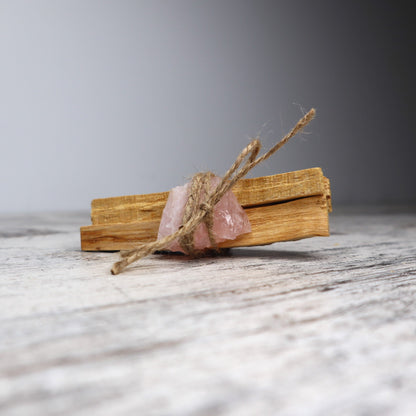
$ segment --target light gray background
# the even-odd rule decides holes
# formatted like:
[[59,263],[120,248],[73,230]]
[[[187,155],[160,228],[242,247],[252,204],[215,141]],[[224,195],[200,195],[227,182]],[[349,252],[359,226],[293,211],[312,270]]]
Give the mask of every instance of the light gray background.
[[415,146],[413,121],[415,117],[413,56],[415,35],[410,11],[403,2],[357,1],[100,1],[96,0],[38,1],[0,1],[0,136],[1,212],[67,209],[88,209],[92,198],[161,191],[181,183],[196,171],[210,169],[223,174],[249,138],[261,131],[264,146],[268,148],[302,116],[302,110],[317,107],[318,116],[305,133],[294,139],[278,154],[253,172],[254,176],[320,166],[331,180],[335,206],[342,203],[416,202]]

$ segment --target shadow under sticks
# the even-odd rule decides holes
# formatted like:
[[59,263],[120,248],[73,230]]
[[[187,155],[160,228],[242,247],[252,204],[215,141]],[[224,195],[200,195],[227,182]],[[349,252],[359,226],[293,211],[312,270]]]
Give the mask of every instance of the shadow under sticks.
[[296,261],[313,261],[320,260],[321,256],[316,253],[305,252],[299,251],[277,250],[261,248],[234,248],[226,255],[228,256],[242,258],[255,258],[280,259]]

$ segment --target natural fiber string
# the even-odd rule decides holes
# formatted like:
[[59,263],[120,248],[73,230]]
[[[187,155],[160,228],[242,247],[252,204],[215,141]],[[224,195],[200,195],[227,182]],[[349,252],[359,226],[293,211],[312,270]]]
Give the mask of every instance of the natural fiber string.
[[[204,174],[197,174],[196,179],[192,181],[191,190],[189,199],[199,201],[195,204],[189,204],[185,209],[184,221],[181,227],[174,233],[154,242],[143,244],[132,250],[121,252],[121,260],[115,263],[110,271],[115,275],[123,271],[127,266],[157,251],[165,248],[176,239],[188,249],[193,250],[193,234],[198,225],[202,222],[206,222],[211,242],[213,238],[212,233],[212,227],[213,209],[223,196],[229,190],[254,167],[268,158],[282,147],[294,136],[304,128],[314,117],[316,110],[312,109],[300,119],[290,132],[266,153],[256,159],[261,147],[261,143],[257,138],[251,141],[242,151],[224,176],[221,181],[212,192],[209,192],[209,184],[212,173],[208,174],[209,178]],[[203,188],[206,195],[203,202],[200,202],[200,195]]]
[[[215,176],[212,172],[200,172],[193,176],[190,188],[189,196],[185,205],[184,212],[182,219],[182,224],[187,223],[197,212],[201,203],[205,203],[209,195],[211,179]],[[203,250],[196,250],[194,246],[194,235],[195,229],[179,238],[179,244],[185,252],[193,257],[197,257],[203,255]],[[213,210],[209,210],[206,214],[202,221],[206,226],[211,247],[216,248],[216,243],[213,231]]]

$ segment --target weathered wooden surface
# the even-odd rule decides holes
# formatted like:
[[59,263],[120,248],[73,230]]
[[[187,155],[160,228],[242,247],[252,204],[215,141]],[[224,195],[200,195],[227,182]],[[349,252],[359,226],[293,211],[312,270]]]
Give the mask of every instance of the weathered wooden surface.
[[84,253],[79,248],[79,226],[88,222],[88,213],[30,216],[0,216],[0,305],[0,415],[412,415],[416,414],[416,210],[381,212],[356,210],[341,212],[337,207],[331,217],[331,237],[276,244],[259,248],[234,249],[228,257],[188,261],[178,256],[153,256],[115,278],[108,273],[117,253]]

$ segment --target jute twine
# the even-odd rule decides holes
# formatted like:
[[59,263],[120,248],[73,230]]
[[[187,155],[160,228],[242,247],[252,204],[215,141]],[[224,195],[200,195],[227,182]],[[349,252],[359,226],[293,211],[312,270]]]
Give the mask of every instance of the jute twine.
[[182,225],[176,232],[163,238],[150,243],[142,244],[132,250],[120,252],[121,260],[113,264],[111,273],[115,275],[120,273],[129,265],[157,251],[165,249],[170,243],[177,239],[186,252],[194,256],[202,254],[195,250],[193,243],[193,235],[197,226],[203,222],[206,224],[211,244],[215,248],[215,239],[212,232],[213,218],[213,211],[215,206],[225,194],[229,190],[254,167],[268,158],[282,147],[290,139],[303,129],[315,117],[316,109],[312,109],[301,118],[288,134],[267,152],[256,159],[261,147],[259,139],[253,139],[242,151],[214,190],[210,192],[210,182],[213,174],[209,172],[196,174],[192,180],[190,192],[185,208]]

